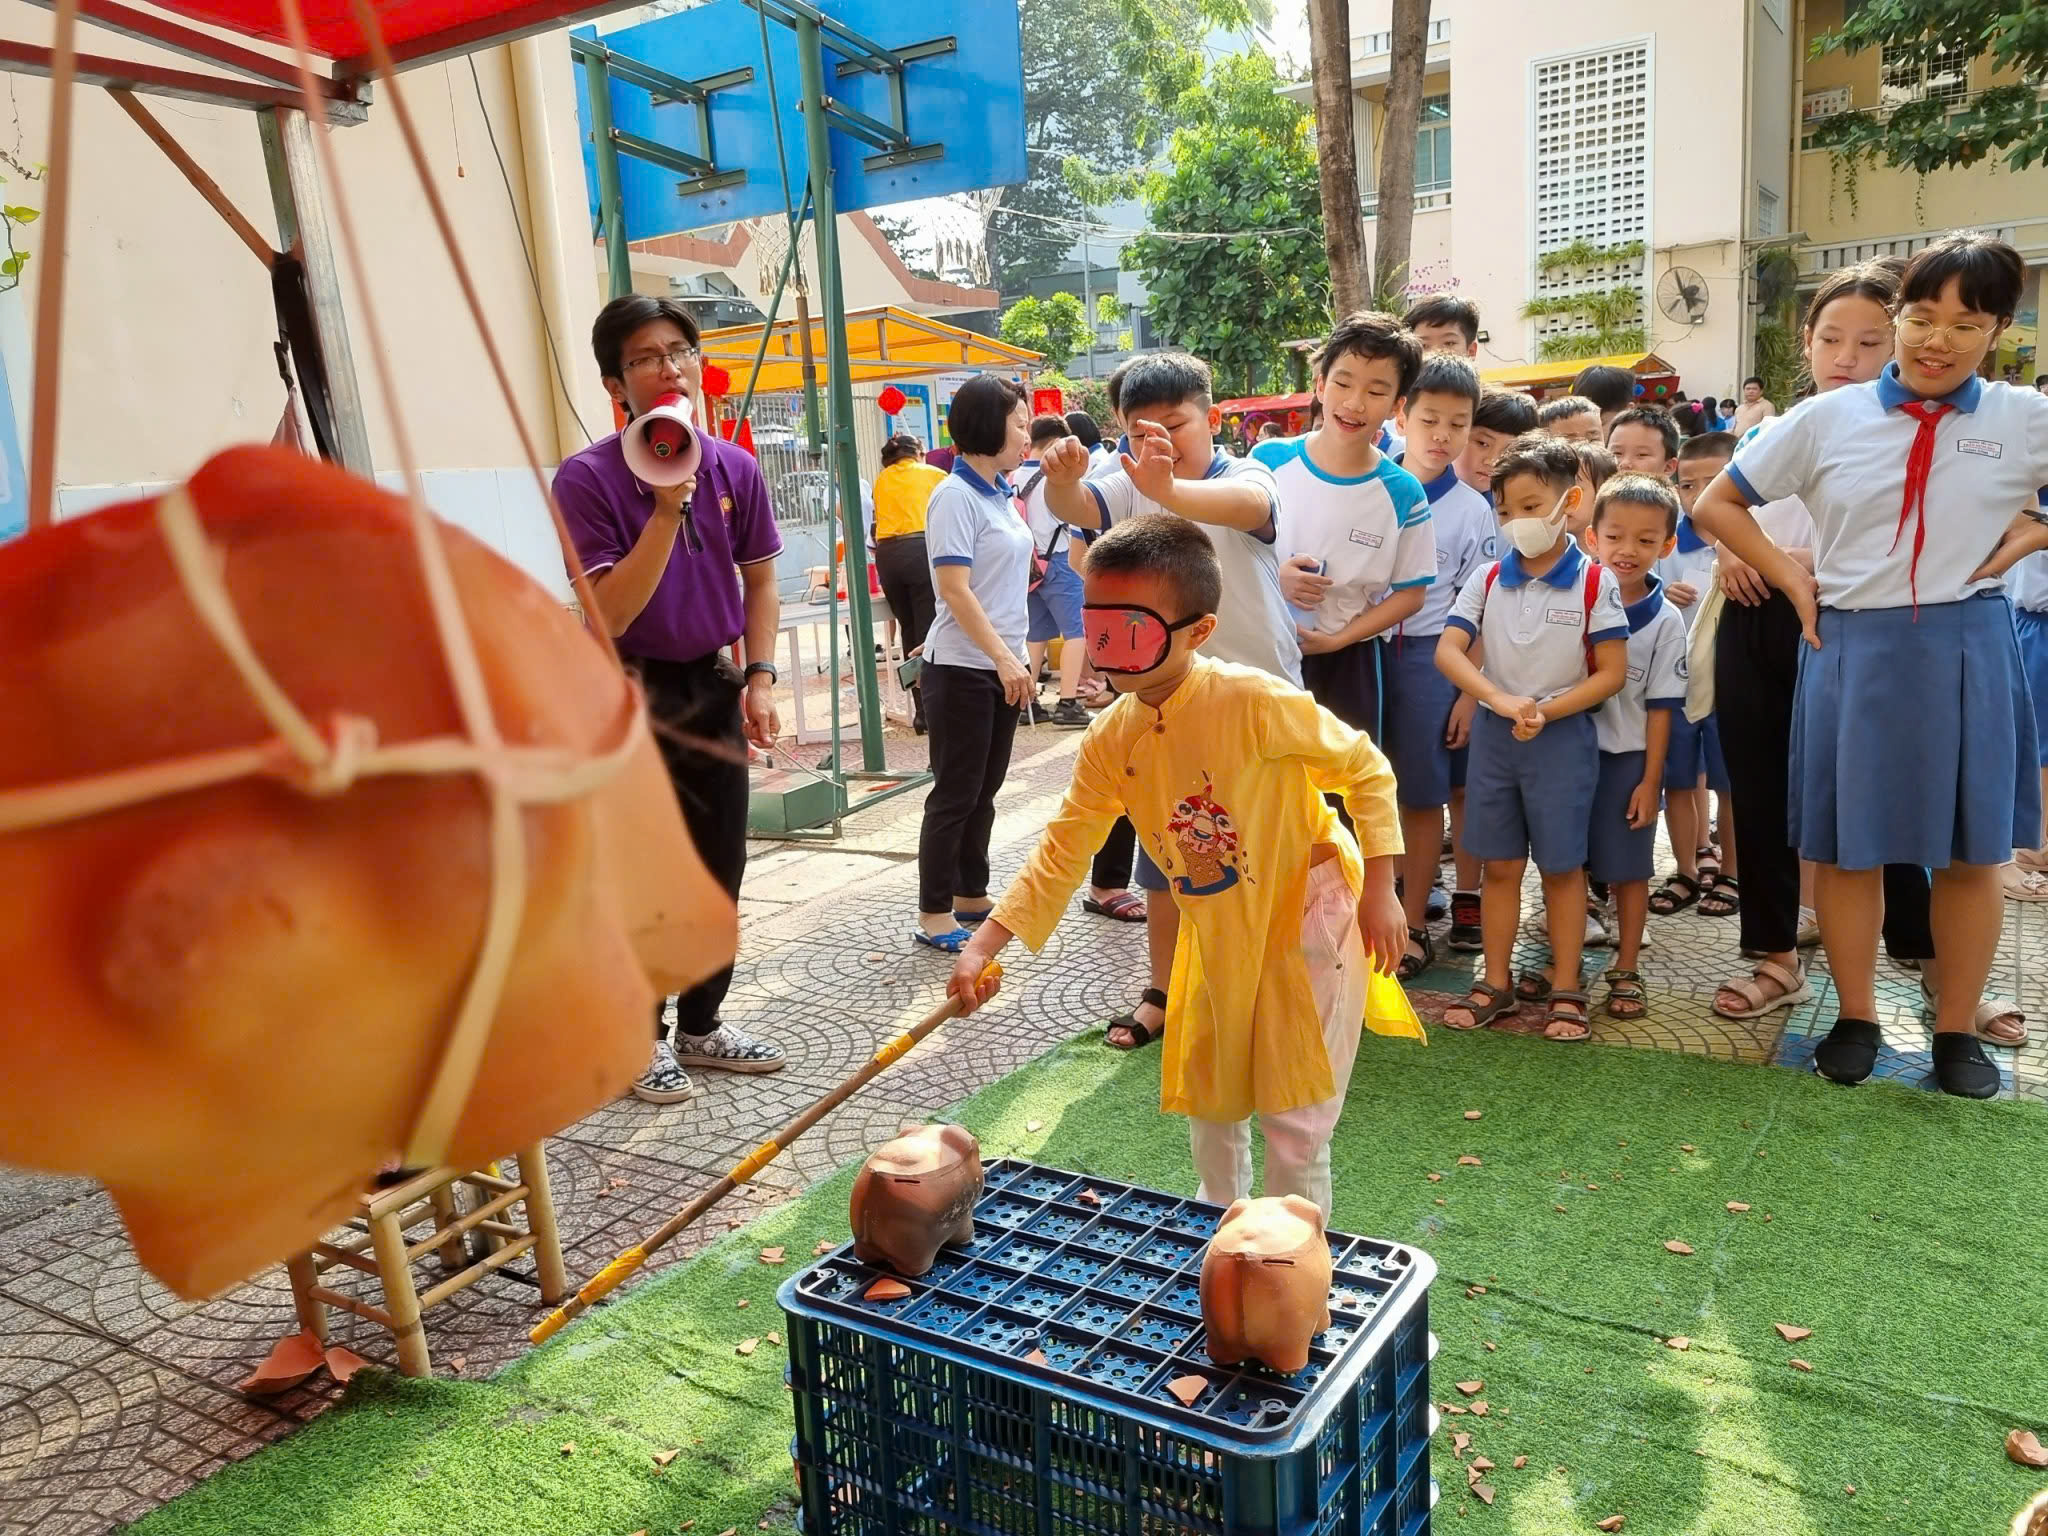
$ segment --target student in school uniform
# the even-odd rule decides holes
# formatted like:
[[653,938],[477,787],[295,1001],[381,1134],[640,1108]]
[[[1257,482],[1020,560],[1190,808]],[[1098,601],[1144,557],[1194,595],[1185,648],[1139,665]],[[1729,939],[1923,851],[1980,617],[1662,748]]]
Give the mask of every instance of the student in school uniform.
[[1391,315],[1361,311],[1340,320],[1316,354],[1316,395],[1324,406],[1324,425],[1302,437],[1259,442],[1251,457],[1272,472],[1282,511],[1278,526],[1284,571],[1304,573],[1298,584],[1315,590],[1312,602],[1295,595],[1303,685],[1338,718],[1382,743],[1382,636],[1420,610],[1436,569],[1429,501],[1420,482],[1373,443],[1413,383],[1423,361],[1420,345]]
[[[1578,984],[1587,896],[1588,833],[1600,764],[1592,711],[1626,684],[1628,626],[1614,576],[1593,563],[1567,532],[1566,518],[1581,494],[1576,482],[1580,462],[1570,443],[1533,432],[1510,445],[1491,471],[1498,516],[1513,553],[1475,573],[1460,594],[1438,646],[1437,664],[1455,685],[1478,700],[1467,780],[1466,847],[1484,863],[1484,973],[1442,1017],[1447,1028],[1477,1029],[1524,1003],[1548,1004],[1545,1038],[1576,1042],[1589,1037],[1588,1001]],[[1553,962],[1550,975],[1531,971],[1508,990],[1523,872],[1533,856],[1541,877]],[[1468,654],[1475,641],[1484,645],[1483,670]]]
[[[2033,554],[2020,561],[2008,574],[2007,587],[2015,606],[2015,619],[2021,655],[2038,723],[2048,718],[2048,554]],[[2040,876],[2048,869],[2048,836],[2039,843],[2019,849],[2014,866],[2024,875]],[[2048,730],[2041,735],[2042,783],[2044,800],[2048,800]],[[2048,508],[2048,489],[2038,497],[2038,504]],[[2008,881],[2008,895],[2014,894]]]
[[[1745,446],[1695,507],[1696,523],[1792,601],[1805,639],[1792,734],[1792,823],[1801,853],[1818,864],[1817,905],[1841,1014],[1813,1058],[1817,1072],[1845,1085],[1865,1080],[1879,1057],[1875,970],[1885,863],[1917,864],[1933,870],[1932,928],[1943,971],[1932,1046],[1936,1081],[1945,1092],[1974,1099],[1996,1096],[2001,1074],[1983,1050],[1974,1024],[2002,924],[2001,865],[2042,830],[2038,736],[2003,573],[2025,555],[2048,547],[2048,529],[2032,518],[2035,494],[2048,479],[2048,397],[1980,379],[1975,372],[2017,310],[2026,266],[2008,243],[1962,231],[1919,251],[1901,279],[1894,360],[1875,381],[1815,397]],[[1770,541],[1747,508],[1796,494],[1814,518],[1817,542],[1811,575]]]

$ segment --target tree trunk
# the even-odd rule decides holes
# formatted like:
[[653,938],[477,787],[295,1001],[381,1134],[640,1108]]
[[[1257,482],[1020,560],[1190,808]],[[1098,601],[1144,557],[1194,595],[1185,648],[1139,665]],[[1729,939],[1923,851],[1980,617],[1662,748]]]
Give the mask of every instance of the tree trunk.
[[1351,81],[1348,0],[1308,0],[1310,46],[1321,196],[1334,314],[1340,317],[1364,306],[1368,292],[1362,209],[1355,140]]
[[1408,278],[1414,210],[1415,155],[1425,71],[1430,0],[1392,0],[1390,75],[1385,90],[1385,118],[1380,152],[1373,293],[1380,302],[1397,311],[1403,307],[1397,298]]

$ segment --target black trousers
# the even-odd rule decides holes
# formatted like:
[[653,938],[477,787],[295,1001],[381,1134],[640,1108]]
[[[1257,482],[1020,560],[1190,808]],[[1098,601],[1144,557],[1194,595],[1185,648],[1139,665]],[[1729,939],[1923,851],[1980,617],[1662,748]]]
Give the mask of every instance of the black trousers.
[[923,533],[879,539],[875,547],[875,566],[883,593],[901,630],[906,653],[922,644],[935,614],[936,600]]
[[919,843],[920,912],[931,914],[951,912],[955,897],[985,897],[989,884],[988,847],[993,825],[995,798],[1006,776],[1019,715],[1019,707],[1008,702],[994,670],[964,666],[926,664],[922,674],[933,785],[925,803]]
[[[736,900],[745,868],[749,783],[741,705],[743,683],[737,667],[723,651],[687,663],[627,657],[627,665],[642,681],[659,748],[691,839],[711,876]],[[729,966],[676,998],[677,1033],[699,1037],[713,1033],[733,975]],[[656,1038],[662,1037],[662,1005],[657,1003],[654,1021]],[[723,749],[709,752],[692,743]]]
[[[1742,949],[1782,954],[1795,948],[1799,905],[1799,857],[1789,835],[1789,754],[1802,638],[1797,614],[1783,594],[1774,592],[1763,605],[1728,604],[1716,635],[1715,686],[1721,744],[1730,784],[1740,869]],[[1884,943],[1893,959],[1932,959],[1929,876],[1920,866],[1888,865],[1884,871]]]
[[1127,888],[1132,881],[1136,846],[1135,829],[1127,817],[1120,817],[1111,828],[1094,859],[1091,871],[1091,883],[1098,888],[1114,890]]

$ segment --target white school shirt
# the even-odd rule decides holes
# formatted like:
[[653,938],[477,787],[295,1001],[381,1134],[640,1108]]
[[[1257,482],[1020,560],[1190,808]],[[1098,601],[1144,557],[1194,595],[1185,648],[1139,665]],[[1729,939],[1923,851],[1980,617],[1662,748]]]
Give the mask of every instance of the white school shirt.
[[1680,615],[1681,626],[1688,632],[1710,585],[1716,556],[1715,546],[1702,538],[1694,528],[1689,517],[1681,515],[1676,532],[1676,544],[1672,553],[1656,562],[1655,574],[1662,586],[1678,583],[1690,584],[1698,595],[1692,605],[1682,608],[1666,599],[1666,604]]
[[1505,549],[1495,512],[1488,498],[1465,484],[1450,466],[1440,477],[1422,486],[1431,503],[1431,528],[1436,554],[1436,576],[1426,591],[1422,608],[1394,630],[1403,638],[1432,639],[1442,634],[1458,595],[1475,570],[1499,557]]
[[1037,460],[1022,462],[1011,477],[1026,511],[1026,522],[1032,535],[1036,555],[1049,559],[1061,558],[1070,528],[1053,516],[1046,502],[1046,482],[1040,471],[1042,467]]
[[[1217,612],[1217,628],[1203,651],[1217,659],[1253,667],[1301,686],[1300,648],[1294,621],[1280,591],[1275,541],[1280,499],[1270,471],[1255,458],[1237,459],[1217,448],[1204,479],[1241,478],[1264,492],[1275,514],[1264,529],[1254,532],[1214,525],[1202,525],[1216,549],[1222,575],[1223,596]],[[1087,477],[1082,483],[1094,498],[1107,528],[1142,513],[1167,511],[1140,493],[1121,466],[1112,471]]]
[[1653,709],[1683,711],[1687,686],[1687,629],[1683,611],[1665,598],[1662,581],[1652,575],[1645,597],[1624,607],[1629,632],[1627,681],[1621,691],[1604,702],[1594,716],[1599,750],[1608,754],[1646,750],[1648,712]]
[[1877,380],[1816,396],[1741,448],[1727,472],[1752,504],[1798,495],[1814,519],[1815,564],[1822,606],[1856,611],[1952,602],[2001,585],[1998,580],[1971,582],[1970,573],[1995,549],[2013,516],[2048,480],[2048,394],[1971,377],[1939,402],[1955,407],[1938,422],[1925,502],[1925,544],[1913,573],[1914,517],[1900,527],[1907,461],[1920,423],[1898,407],[1917,398],[1901,383],[1894,362]]
[[1370,472],[1359,476],[1337,477],[1318,467],[1309,456],[1306,437],[1270,440],[1256,445],[1251,457],[1271,470],[1281,505],[1276,553],[1282,560],[1305,554],[1319,560],[1332,585],[1314,612],[1314,629],[1324,634],[1335,634],[1388,593],[1428,585],[1437,574],[1429,497],[1418,480],[1383,454]]
[[[1460,593],[1446,626],[1480,638],[1484,645],[1483,675],[1503,690],[1541,703],[1566,691],[1589,677],[1587,646],[1629,636],[1627,617],[1613,573],[1595,566],[1576,544],[1568,544],[1565,554],[1541,577],[1528,575],[1516,550],[1474,572]],[[1585,589],[1589,566],[1598,572],[1589,633]],[[1489,593],[1486,576],[1497,567],[1498,574]]]
[[[1813,549],[1816,537],[1813,519],[1802,500],[1795,496],[1772,501],[1753,508],[1753,515],[1765,534],[1781,549]],[[1785,420],[1787,416],[1771,416],[1748,430],[1738,445],[1738,450],[1775,425]]]

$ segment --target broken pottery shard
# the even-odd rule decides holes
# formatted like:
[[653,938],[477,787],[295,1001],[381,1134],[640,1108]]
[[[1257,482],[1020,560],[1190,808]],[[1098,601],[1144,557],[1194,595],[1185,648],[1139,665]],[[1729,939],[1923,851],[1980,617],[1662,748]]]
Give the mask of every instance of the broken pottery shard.
[[1474,1481],[1470,1487],[1470,1492],[1488,1506],[1493,1504],[1496,1494],[1492,1486],[1482,1481]]
[[1625,1516],[1621,1514],[1614,1514],[1597,1522],[1596,1527],[1601,1531],[1611,1533],[1618,1532],[1623,1529],[1625,1522]]
[[1798,1342],[1812,1335],[1813,1329],[1786,1324],[1778,1323],[1773,1325],[1784,1341],[1789,1342]]
[[1729,1201],[1726,1205],[1727,1210],[1732,1213],[1746,1213],[1752,1209],[1748,1203],[1736,1201]]
[[778,1265],[784,1262],[786,1249],[781,1246],[772,1246],[761,1249],[759,1255],[760,1262],[766,1265]]
[[665,1468],[676,1459],[681,1451],[673,1449],[652,1453],[652,1458],[656,1465]]
[[901,1281],[885,1276],[872,1283],[864,1293],[864,1299],[877,1302],[898,1300],[908,1297],[911,1293],[910,1288]]
[[325,1362],[321,1343],[309,1329],[278,1341],[255,1372],[239,1384],[239,1390],[254,1395],[274,1395],[299,1385],[321,1369]]
[[2006,1454],[2016,1464],[2032,1468],[2048,1468],[2048,1451],[2034,1432],[2023,1429],[2015,1429],[2008,1434],[2005,1443]]
[[1457,1389],[1468,1396],[1475,1396],[1484,1389],[1484,1380],[1473,1380],[1456,1382]]
[[1468,1121],[1476,1121],[1482,1118],[1482,1111],[1474,1109],[1466,1111],[1463,1117]]
[[1482,1158],[1468,1154],[1459,1156],[1458,1162],[1459,1166],[1483,1166]]
[[1798,1358],[1793,1358],[1788,1362],[1791,1367],[1802,1372],[1812,1372],[1814,1368],[1809,1362]]
[[744,1357],[753,1355],[758,1347],[760,1341],[756,1338],[749,1338],[738,1343],[735,1347],[736,1354]]
[[1688,1336],[1671,1336],[1666,1341],[1666,1347],[1676,1351],[1686,1351],[1690,1349],[1692,1342]]
[[1682,1256],[1689,1256],[1694,1253],[1694,1249],[1682,1241],[1674,1239],[1667,1241],[1664,1245],[1667,1251]]
[[1188,1375],[1173,1379],[1168,1385],[1169,1392],[1186,1407],[1192,1407],[1211,1384],[1206,1378],[1194,1375]]
[[367,1360],[349,1349],[339,1346],[329,1346],[324,1352],[323,1358],[329,1372],[337,1382],[345,1385],[361,1369],[371,1364]]

